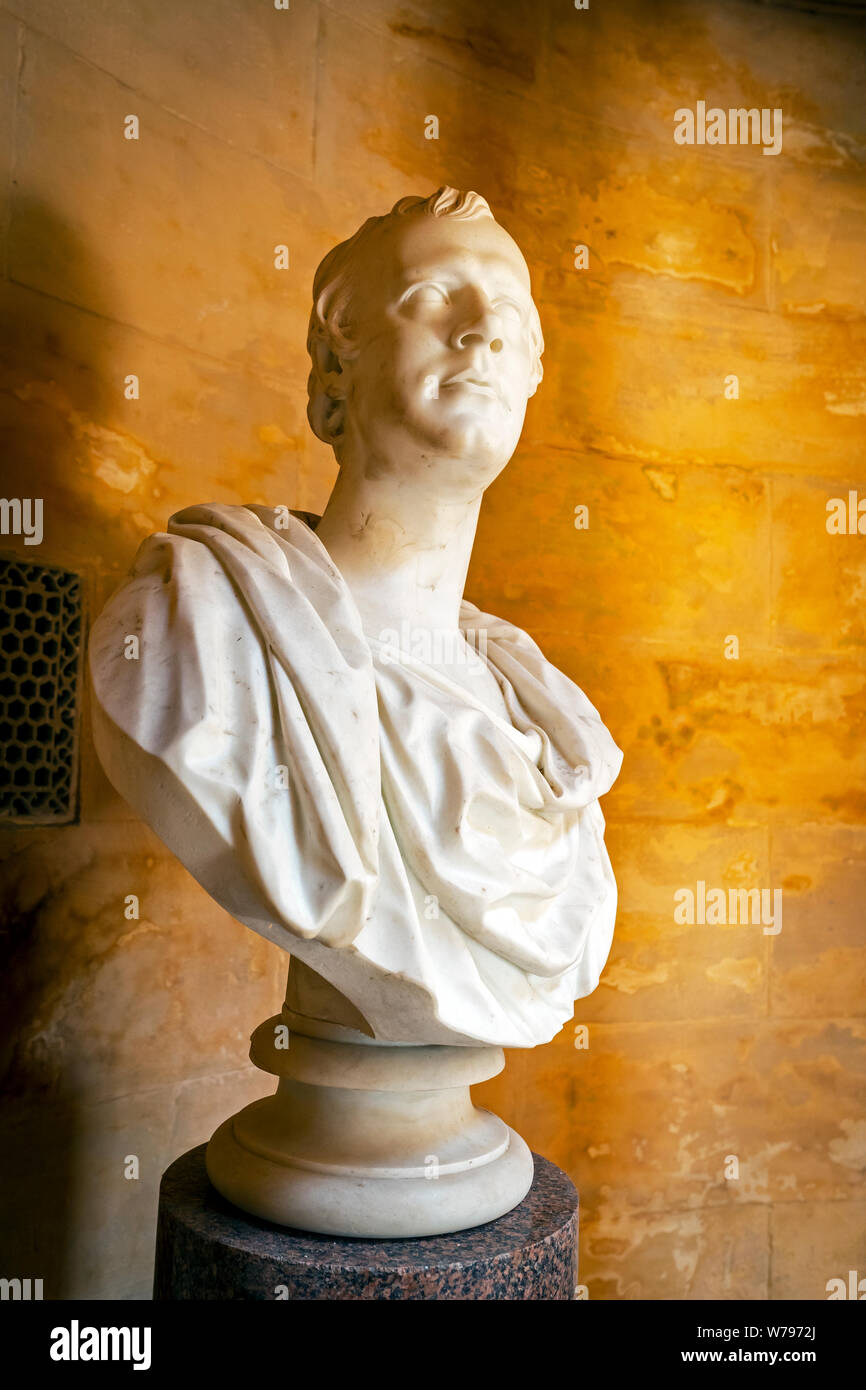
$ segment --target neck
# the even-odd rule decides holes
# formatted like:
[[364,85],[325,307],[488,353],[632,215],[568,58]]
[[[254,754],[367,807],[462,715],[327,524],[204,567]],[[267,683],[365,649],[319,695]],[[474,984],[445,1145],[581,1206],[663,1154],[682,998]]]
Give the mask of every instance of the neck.
[[420,492],[417,483],[405,483],[389,474],[378,479],[342,471],[316,531],[351,590],[365,628],[372,632],[392,628],[403,620],[416,627],[455,631],[459,625],[459,613],[477,522],[482,493],[471,500],[446,499]]

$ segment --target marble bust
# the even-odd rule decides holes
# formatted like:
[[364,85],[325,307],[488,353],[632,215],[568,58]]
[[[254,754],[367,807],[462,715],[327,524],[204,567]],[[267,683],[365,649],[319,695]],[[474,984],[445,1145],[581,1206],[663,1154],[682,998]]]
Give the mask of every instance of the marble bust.
[[[429,198],[406,197],[327,254],[316,273],[309,330],[308,418],[315,433],[333,447],[340,473],[321,518],[279,506],[197,505],[181,511],[140,547],[131,571],[94,626],[89,650],[96,747],[109,779],[215,900],[242,922],[289,951],[315,997],[344,1001],[346,1012],[329,1016],[345,1042],[446,1050],[534,1046],[550,1040],[573,1015],[574,1001],[594,990],[611,945],[617,896],[598,802],[617,776],[622,756],[589,700],[520,629],[467,603],[463,593],[482,496],[516,450],[528,401],[541,381],[542,332],[523,255],[480,196],[444,187]],[[328,1020],[327,1008],[298,1009],[288,1011]]]

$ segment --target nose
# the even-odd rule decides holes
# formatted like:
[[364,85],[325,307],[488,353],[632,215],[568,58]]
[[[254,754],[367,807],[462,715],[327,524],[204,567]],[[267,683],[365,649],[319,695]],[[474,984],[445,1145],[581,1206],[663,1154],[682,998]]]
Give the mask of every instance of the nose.
[[487,300],[479,298],[466,316],[455,327],[451,336],[451,345],[459,349],[475,346],[484,346],[494,353],[501,352],[504,344],[500,335],[501,325],[499,316],[495,313]]

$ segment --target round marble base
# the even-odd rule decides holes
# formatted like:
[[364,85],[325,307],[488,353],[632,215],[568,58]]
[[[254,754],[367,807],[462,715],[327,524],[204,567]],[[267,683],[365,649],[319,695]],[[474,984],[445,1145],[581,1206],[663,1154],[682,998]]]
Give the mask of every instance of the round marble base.
[[[255,1029],[249,1054],[256,1067],[279,1078],[276,1092],[249,1105],[218,1127],[207,1148],[206,1167],[211,1183],[230,1203],[262,1221],[324,1235],[382,1240],[419,1238],[455,1232],[498,1219],[524,1200],[533,1178],[533,1161],[528,1145],[497,1116],[474,1105],[469,1087],[497,1075],[505,1065],[501,1047],[383,1044],[339,1025],[327,1025],[336,1036],[324,1038],[310,1032],[318,1022],[285,1009]],[[277,1047],[282,1033],[290,1046]]]
[[205,1169],[205,1144],[178,1158],[164,1173],[160,1190],[154,1293],[155,1300],[259,1300],[451,1299],[572,1300],[577,1274],[578,1193],[567,1175],[542,1157],[534,1154],[535,1175],[529,1193],[519,1205],[500,1219],[455,1234],[408,1239],[379,1240],[323,1236],[282,1228],[246,1215],[223,1199],[210,1184]]

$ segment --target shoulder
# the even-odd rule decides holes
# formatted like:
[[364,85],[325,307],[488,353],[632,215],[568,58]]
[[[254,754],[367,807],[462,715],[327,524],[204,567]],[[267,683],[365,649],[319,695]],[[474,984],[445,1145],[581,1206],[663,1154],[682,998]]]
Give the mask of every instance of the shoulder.
[[526,656],[542,661],[546,660],[538,646],[528,633],[506,619],[483,611],[473,604],[464,599],[461,604],[460,615],[460,627],[464,634],[476,634],[483,633],[485,642],[494,642],[521,652]]

